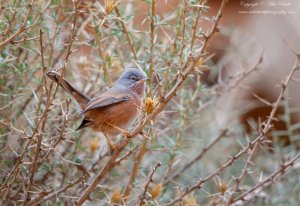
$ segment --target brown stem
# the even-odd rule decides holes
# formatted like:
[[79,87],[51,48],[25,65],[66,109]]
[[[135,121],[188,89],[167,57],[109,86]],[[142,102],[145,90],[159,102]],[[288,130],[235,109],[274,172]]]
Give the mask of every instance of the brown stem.
[[108,70],[106,63],[105,58],[102,51],[102,45],[101,40],[98,36],[96,30],[95,31],[95,39],[97,43],[99,48],[98,49],[99,56],[101,57],[103,64],[102,62],[102,66],[105,77],[107,80],[109,86],[112,86],[112,81],[109,73]]
[[150,87],[149,92],[149,96],[152,97],[153,93],[153,71],[153,58],[154,40],[155,22],[155,0],[152,0],[151,9],[151,16],[150,33],[150,58],[149,75],[150,80],[149,83]]
[[183,62],[183,54],[185,47],[185,30],[186,26],[185,21],[185,17],[187,9],[187,0],[184,0],[184,2],[182,12],[181,19],[182,17],[181,22],[182,26],[181,33],[181,47],[179,57],[180,55],[180,65],[182,68]]
[[41,198],[39,197],[38,197],[35,199],[31,200],[31,201],[26,203],[25,206],[37,206],[42,204],[40,203],[42,203],[54,197],[55,197],[64,192],[68,189],[81,182],[86,178],[83,176],[68,184],[56,191],[47,195],[46,196]]
[[157,163],[157,164],[154,168],[149,175],[149,178],[146,184],[145,185],[143,192],[140,198],[140,204],[138,205],[142,206],[144,202],[145,197],[146,199],[146,194],[149,186],[152,181],[153,183],[153,176],[156,171],[158,168],[159,167],[163,164],[160,163]]
[[[133,44],[131,38],[129,34],[129,32],[123,20],[120,20],[123,31],[125,34],[130,47],[130,48],[135,60],[137,60],[137,55]],[[119,18],[122,18],[122,16],[120,12],[118,7],[116,7],[115,10]]]
[[[242,200],[243,201],[248,199],[247,196],[251,196],[252,199],[258,193],[251,195],[252,193],[256,191],[260,188],[264,189],[266,187],[275,182],[276,180],[277,179],[287,173],[288,169],[290,169],[291,170],[293,166],[300,158],[300,153],[298,153],[295,157],[288,162],[280,166],[280,168],[274,172],[263,181],[262,181],[244,193],[232,201],[232,203],[234,203],[240,200]],[[245,204],[240,204],[243,205]]]
[[133,167],[131,175],[126,188],[124,194],[125,201],[127,201],[131,192],[132,188],[132,185],[138,172],[140,165],[141,162],[143,157],[147,150],[147,144],[148,142],[146,138],[143,143],[139,153],[135,160],[134,167]]
[[231,192],[231,193],[226,204],[226,206],[230,206],[232,204],[233,200],[234,193],[239,189],[239,186],[243,178],[244,178],[247,173],[248,166],[250,165],[254,154],[259,145],[258,142],[256,142],[253,147],[253,148],[250,152],[249,157],[248,155],[247,161],[242,171],[242,172],[236,181],[236,184]]

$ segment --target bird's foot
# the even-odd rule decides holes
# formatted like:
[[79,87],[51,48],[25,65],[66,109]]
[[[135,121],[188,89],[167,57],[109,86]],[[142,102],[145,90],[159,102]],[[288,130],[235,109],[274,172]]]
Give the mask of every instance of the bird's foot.
[[108,144],[110,149],[110,152],[113,153],[114,152],[119,153],[119,151],[117,147],[111,142],[108,136],[104,133],[103,133],[105,138],[106,138]]
[[130,136],[130,132],[125,130],[124,129],[123,134],[126,138],[129,138]]
[[114,152],[119,153],[119,151],[117,147],[113,144],[110,142],[109,143],[110,153],[116,153]]
[[114,125],[113,125],[106,123],[108,125],[112,127],[120,132],[127,138],[129,137],[130,132],[126,130],[121,128]]

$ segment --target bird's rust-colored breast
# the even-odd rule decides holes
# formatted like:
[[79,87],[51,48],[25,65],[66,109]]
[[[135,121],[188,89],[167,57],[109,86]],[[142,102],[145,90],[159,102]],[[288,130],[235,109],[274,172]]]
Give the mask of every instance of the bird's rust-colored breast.
[[109,125],[115,126],[124,130],[126,130],[130,125],[136,118],[140,112],[142,101],[136,94],[132,93],[127,95],[129,100],[123,102],[102,108],[96,109],[86,112],[85,116],[89,119],[92,120],[91,124],[91,128],[97,131],[102,132],[109,136],[114,136],[120,133],[121,131]]

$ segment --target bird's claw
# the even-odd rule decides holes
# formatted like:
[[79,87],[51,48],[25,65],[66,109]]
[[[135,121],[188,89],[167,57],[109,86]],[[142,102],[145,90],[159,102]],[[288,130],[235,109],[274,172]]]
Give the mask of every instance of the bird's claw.
[[130,132],[128,131],[124,131],[123,134],[126,138],[129,138],[130,134]]
[[117,147],[113,144],[109,144],[110,152],[113,153],[114,152],[119,153],[119,151]]

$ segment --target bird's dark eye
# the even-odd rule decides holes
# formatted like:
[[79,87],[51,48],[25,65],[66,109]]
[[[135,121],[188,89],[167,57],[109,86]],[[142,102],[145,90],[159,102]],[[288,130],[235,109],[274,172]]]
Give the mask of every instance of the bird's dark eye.
[[136,81],[137,79],[137,77],[136,76],[131,76],[130,78],[132,81]]

